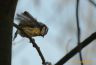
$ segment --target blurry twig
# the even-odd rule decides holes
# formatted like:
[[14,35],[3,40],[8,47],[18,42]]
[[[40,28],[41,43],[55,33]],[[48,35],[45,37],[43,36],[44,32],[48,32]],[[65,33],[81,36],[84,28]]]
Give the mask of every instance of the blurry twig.
[[[77,28],[77,42],[78,46],[80,42],[81,32],[79,22],[79,11],[78,13],[79,9],[79,0],[77,0],[76,7],[76,16]],[[79,54],[81,65],[85,65],[83,63],[82,52],[80,50]]]
[[96,8],[96,4],[93,0],[89,0],[90,4],[91,2]]
[[29,36],[24,32],[22,28],[20,28],[17,24],[13,23],[13,27],[14,26],[21,31],[22,31],[23,35],[24,33],[26,37],[29,38],[30,42],[34,45],[32,46],[35,47],[38,53],[41,58],[42,62],[42,64],[46,64],[45,59],[41,51],[40,50],[40,49],[37,44],[36,44],[34,39]]
[[92,41],[96,39],[96,32],[95,32],[87,38],[82,42],[77,45],[79,46],[77,46],[73,49],[61,59],[54,65],[63,65],[64,64],[75,55],[79,52],[86,46],[92,42]]

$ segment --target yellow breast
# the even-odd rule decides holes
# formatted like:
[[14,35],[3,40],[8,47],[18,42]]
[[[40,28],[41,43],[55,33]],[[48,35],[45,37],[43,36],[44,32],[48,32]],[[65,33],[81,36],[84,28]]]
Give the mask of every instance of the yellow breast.
[[29,37],[40,36],[41,32],[40,28],[36,28],[26,27],[21,28],[23,29],[26,34],[27,32],[27,35],[31,36]]

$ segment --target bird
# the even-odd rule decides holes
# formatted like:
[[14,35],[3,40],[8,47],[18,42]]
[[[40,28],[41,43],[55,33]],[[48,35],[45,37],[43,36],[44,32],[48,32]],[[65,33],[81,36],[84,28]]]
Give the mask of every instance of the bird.
[[[26,33],[29,37],[36,37],[36,36],[41,36],[44,37],[48,33],[48,27],[43,23],[42,22],[39,22],[29,12],[25,11],[22,13],[21,14],[17,14],[17,17],[15,18],[21,22],[18,25],[24,31],[22,32],[21,30],[18,29],[16,31],[13,39],[15,39],[17,37],[17,34],[21,35],[21,37],[26,37],[26,35],[24,33]],[[23,32],[25,32],[23,33]]]

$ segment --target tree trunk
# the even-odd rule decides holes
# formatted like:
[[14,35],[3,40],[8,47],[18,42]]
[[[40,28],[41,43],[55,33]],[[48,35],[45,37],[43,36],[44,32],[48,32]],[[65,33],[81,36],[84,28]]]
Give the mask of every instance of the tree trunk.
[[[13,22],[15,10],[17,2],[17,0],[0,0],[0,65],[11,65],[11,52],[12,46],[11,48],[12,44],[12,26],[13,28],[12,24]],[[11,19],[12,21],[10,21]]]

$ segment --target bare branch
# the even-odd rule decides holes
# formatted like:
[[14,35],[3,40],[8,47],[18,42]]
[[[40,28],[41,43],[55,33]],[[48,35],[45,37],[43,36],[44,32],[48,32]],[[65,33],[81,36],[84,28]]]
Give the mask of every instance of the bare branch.
[[89,0],[90,4],[91,2],[96,8],[96,4],[93,0]]
[[[76,7],[76,16],[77,28],[77,44],[81,43],[80,42],[81,32],[79,22],[79,11],[78,13],[79,9],[79,0],[77,0]],[[79,54],[81,65],[85,65],[83,63],[82,52],[80,50]]]
[[54,65],[63,65],[64,64],[75,55],[79,52],[85,47],[89,44],[94,40],[96,39],[96,32],[94,33],[88,37],[88,38],[83,41],[84,42],[78,43],[80,44],[73,49],[61,59]]

